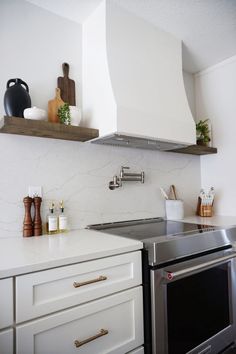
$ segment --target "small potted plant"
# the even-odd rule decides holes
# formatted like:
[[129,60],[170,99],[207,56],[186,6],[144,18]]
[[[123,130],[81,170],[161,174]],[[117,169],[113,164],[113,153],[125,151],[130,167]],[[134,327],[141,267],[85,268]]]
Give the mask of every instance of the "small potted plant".
[[60,122],[61,123],[67,125],[71,125],[71,118],[69,105],[70,104],[66,103],[65,104],[60,107],[59,107],[58,111],[58,115]]
[[205,119],[207,120],[201,120],[197,123],[196,124],[197,143],[199,145],[203,145],[208,146],[208,143],[211,141],[210,136],[210,132],[208,123],[209,119]]

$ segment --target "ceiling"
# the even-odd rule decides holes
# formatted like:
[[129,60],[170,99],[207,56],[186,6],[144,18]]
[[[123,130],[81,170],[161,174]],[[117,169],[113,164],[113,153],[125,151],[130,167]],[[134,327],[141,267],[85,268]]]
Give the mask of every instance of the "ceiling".
[[[184,70],[191,73],[195,73],[232,56],[236,55],[236,0],[109,0],[114,2],[131,12],[157,26],[175,35],[183,40],[183,64]],[[86,18],[102,0],[27,0],[32,3],[57,14],[77,22],[82,23]]]

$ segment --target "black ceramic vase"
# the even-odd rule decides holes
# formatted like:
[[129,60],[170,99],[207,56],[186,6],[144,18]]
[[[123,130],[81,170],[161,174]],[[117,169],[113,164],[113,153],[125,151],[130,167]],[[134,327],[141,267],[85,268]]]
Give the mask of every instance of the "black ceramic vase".
[[[23,117],[23,115],[24,109],[32,107],[31,106],[31,98],[30,98],[28,85],[22,80],[18,78],[14,79],[12,79],[8,80],[7,85],[7,89],[4,96],[4,106],[7,116]],[[10,84],[14,83],[14,85]]]

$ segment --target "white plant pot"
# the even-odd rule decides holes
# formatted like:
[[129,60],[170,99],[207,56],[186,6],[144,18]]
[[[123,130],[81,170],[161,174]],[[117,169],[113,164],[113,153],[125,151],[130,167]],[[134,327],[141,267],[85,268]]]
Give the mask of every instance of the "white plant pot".
[[69,106],[71,119],[71,125],[76,126],[78,126],[81,120],[81,111],[78,107],[74,106]]

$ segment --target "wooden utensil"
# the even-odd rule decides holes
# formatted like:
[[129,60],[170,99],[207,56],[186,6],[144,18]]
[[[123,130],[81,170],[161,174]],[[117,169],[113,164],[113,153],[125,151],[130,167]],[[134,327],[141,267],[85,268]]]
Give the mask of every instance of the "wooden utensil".
[[174,200],[177,200],[177,196],[175,186],[173,185],[171,185],[170,190],[171,188],[171,192],[174,198]]
[[62,106],[64,103],[64,102],[61,98],[60,93],[60,89],[58,88],[56,88],[56,95],[54,99],[49,101],[48,104],[48,121],[54,123],[59,123],[58,110],[58,108]]
[[69,64],[67,63],[63,63],[62,66],[64,76],[62,77],[58,77],[57,82],[58,88],[60,88],[61,92],[61,96],[64,102],[68,103],[70,105],[74,106],[76,105],[75,92],[75,81],[70,79],[69,76]]

